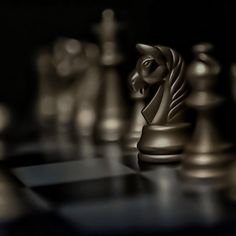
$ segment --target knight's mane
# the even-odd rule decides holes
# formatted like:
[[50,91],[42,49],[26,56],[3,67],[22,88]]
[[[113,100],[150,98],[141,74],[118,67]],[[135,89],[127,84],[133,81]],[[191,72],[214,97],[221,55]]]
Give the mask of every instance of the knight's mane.
[[183,77],[184,63],[184,62],[181,56],[175,51],[167,47],[161,46],[154,46],[157,48],[162,52],[167,61],[167,67],[168,65],[170,71],[168,80],[170,87],[170,92],[171,98],[169,110],[167,120],[168,122],[172,121],[176,114],[183,108],[184,104],[184,99],[186,98],[187,94],[187,88],[186,90],[187,85],[186,82]]

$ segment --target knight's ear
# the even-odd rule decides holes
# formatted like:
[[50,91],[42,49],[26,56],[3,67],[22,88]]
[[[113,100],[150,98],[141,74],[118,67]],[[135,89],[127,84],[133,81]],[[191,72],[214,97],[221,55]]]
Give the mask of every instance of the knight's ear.
[[137,44],[136,47],[139,52],[143,55],[152,56],[159,65],[165,64],[166,62],[166,58],[164,56],[162,51],[157,47],[144,44]]
[[140,54],[145,55],[151,55],[154,50],[155,50],[155,47],[153,46],[148,45],[144,44],[136,44],[136,48]]

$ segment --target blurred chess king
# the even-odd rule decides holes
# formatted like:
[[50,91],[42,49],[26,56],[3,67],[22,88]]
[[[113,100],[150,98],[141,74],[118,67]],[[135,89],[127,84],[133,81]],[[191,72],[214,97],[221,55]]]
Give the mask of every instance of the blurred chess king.
[[114,13],[112,10],[108,9],[103,11],[102,16],[102,22],[98,25],[97,30],[100,42],[101,52],[102,76],[102,82],[99,99],[98,108],[98,117],[95,126],[95,136],[97,141],[116,141],[121,139],[123,135],[126,122],[126,105],[124,99],[124,95],[122,85],[121,78],[119,74],[118,67],[122,61],[122,57],[118,49],[116,39],[116,35],[118,26],[115,20]]

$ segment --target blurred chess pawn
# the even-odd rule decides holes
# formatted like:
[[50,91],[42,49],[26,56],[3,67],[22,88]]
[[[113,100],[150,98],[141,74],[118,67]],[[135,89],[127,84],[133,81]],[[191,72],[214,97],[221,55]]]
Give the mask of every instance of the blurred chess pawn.
[[97,103],[98,94],[101,86],[101,71],[99,59],[100,54],[98,48],[95,44],[87,43],[84,45],[85,49],[86,59],[88,62],[88,68],[81,82],[78,87],[78,90],[76,96],[75,121],[75,125],[77,132],[80,136],[91,136],[92,134],[97,115],[96,113]]
[[217,92],[218,78],[220,71],[220,67],[216,60],[209,55],[212,48],[210,44],[205,43],[194,46],[195,59],[188,68],[186,75],[192,88],[192,91],[186,102],[191,107],[197,111],[198,116],[197,116],[195,128],[191,140],[187,145],[183,157],[182,175],[188,179],[200,179],[223,180],[227,172],[229,164],[231,163],[232,157],[232,143],[226,140],[223,137],[220,131],[219,123],[216,119],[220,117],[219,107],[220,109],[226,100]]
[[[128,122],[129,128],[128,126],[128,131],[124,138],[124,146],[129,150],[137,150],[137,144],[141,136],[143,126],[147,123],[146,122],[141,112],[145,105],[144,98],[145,100],[145,95],[139,92],[131,92],[131,99],[132,99],[134,103],[130,121]],[[130,77],[134,77],[138,76],[138,73],[136,72],[132,72],[134,73],[131,73]]]
[[99,97],[98,110],[98,117],[97,121],[95,125],[95,136],[97,141],[115,141],[120,140],[123,135],[126,123],[126,104],[125,104],[123,91],[121,79],[117,70],[117,66],[121,63],[122,59],[121,55],[118,50],[116,39],[117,23],[115,22],[114,13],[112,10],[108,9],[102,12],[102,21],[97,28],[98,35],[100,40],[101,53],[102,73],[102,83]]

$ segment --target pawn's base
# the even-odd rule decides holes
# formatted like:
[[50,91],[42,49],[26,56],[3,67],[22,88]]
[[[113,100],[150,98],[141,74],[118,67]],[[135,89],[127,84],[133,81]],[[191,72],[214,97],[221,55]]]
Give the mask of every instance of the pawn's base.
[[229,153],[225,152],[220,153],[185,153],[183,156],[183,164],[180,171],[181,176],[189,180],[214,180],[227,178],[228,171],[231,163],[233,159],[233,154],[228,152]]
[[179,154],[163,155],[157,155],[145,154],[140,152],[139,151],[138,156],[139,161],[151,163],[170,163],[177,162],[181,160],[181,156],[183,155]]

